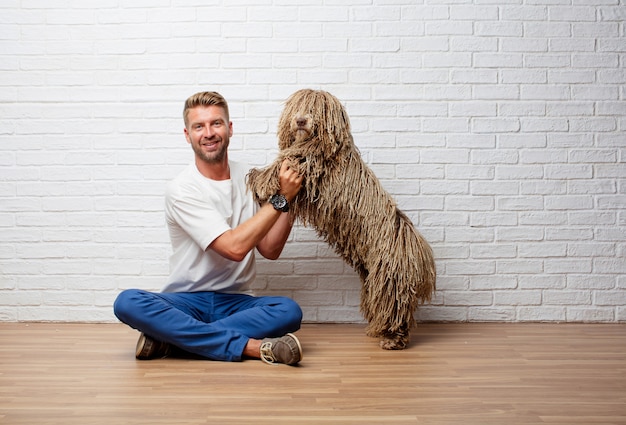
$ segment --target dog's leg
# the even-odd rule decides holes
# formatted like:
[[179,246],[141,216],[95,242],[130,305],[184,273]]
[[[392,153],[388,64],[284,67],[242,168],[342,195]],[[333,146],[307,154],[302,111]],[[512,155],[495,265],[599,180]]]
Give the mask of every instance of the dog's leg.
[[251,169],[247,176],[247,184],[257,202],[261,203],[267,201],[270,197],[278,192],[280,188],[279,174],[281,163],[282,162],[276,161],[269,166],[263,169]]
[[361,304],[361,310],[368,323],[366,334],[371,337],[380,338],[379,344],[382,349],[391,350],[399,350],[404,349],[408,346],[410,337],[409,332],[413,323],[412,318],[413,310],[410,305],[400,303],[390,288],[399,289],[398,281],[382,283],[376,279],[376,274],[370,274],[362,281]]

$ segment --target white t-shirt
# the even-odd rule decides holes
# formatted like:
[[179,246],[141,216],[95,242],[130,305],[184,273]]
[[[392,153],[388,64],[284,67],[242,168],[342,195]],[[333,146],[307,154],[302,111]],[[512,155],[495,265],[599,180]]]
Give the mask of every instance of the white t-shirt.
[[226,231],[236,227],[253,216],[259,208],[246,188],[245,178],[249,168],[240,163],[229,160],[231,179],[222,181],[211,180],[203,176],[198,170],[194,162],[167,185],[165,211],[173,252],[170,258],[170,276],[162,292],[188,292],[209,291],[235,293],[250,293],[250,287],[256,275],[254,249],[249,252],[241,262],[230,261],[211,249],[206,249],[214,240]]

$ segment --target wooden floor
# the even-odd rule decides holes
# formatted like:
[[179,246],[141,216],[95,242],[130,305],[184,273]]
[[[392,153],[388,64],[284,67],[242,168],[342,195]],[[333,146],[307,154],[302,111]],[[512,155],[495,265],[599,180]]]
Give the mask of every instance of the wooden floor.
[[306,356],[298,367],[270,366],[255,360],[233,363],[177,358],[148,361],[135,361],[134,347],[138,334],[124,325],[0,323],[0,424],[267,424],[622,424],[626,424],[626,324],[422,324],[413,332],[413,343],[408,350],[391,352],[378,349],[376,341],[365,336],[361,325],[306,325],[298,332]]

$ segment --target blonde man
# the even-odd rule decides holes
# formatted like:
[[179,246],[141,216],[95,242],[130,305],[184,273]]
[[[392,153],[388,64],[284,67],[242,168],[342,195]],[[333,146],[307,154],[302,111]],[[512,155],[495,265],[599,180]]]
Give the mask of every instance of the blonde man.
[[137,359],[163,358],[176,349],[214,360],[240,361],[246,358],[259,358],[268,363],[297,364],[302,358],[301,344],[293,333],[301,327],[302,311],[296,302],[286,297],[254,297],[250,290],[255,277],[255,250],[268,259],[278,259],[293,227],[287,211],[289,203],[300,190],[302,178],[285,163],[280,172],[280,190],[266,205],[258,206],[245,187],[246,165],[228,159],[228,148],[233,129],[226,100],[217,92],[200,92],[187,99],[183,111],[185,138],[194,151],[194,161],[167,186],[165,212],[173,251],[170,260],[170,275],[162,291],[157,293],[134,289],[126,290],[119,294],[114,305],[114,312],[121,321],[141,332],[136,349]]

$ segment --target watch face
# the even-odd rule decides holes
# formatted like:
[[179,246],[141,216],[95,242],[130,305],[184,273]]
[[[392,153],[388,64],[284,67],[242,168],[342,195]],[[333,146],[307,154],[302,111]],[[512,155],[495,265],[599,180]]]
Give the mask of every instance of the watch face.
[[287,202],[286,198],[282,195],[274,195],[270,200],[275,209],[279,210],[283,210],[286,206]]
[[275,204],[277,207],[282,209],[287,203],[286,198],[283,196],[277,196],[277,198],[275,200]]

